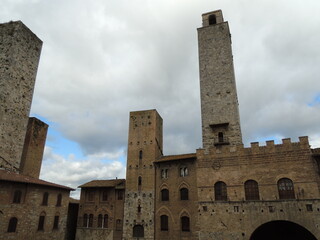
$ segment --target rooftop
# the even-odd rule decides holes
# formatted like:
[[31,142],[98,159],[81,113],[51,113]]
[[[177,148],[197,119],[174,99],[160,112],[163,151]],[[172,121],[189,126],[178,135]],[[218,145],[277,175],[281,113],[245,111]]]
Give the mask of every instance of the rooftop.
[[14,172],[1,169],[0,170],[0,181],[17,182],[21,183],[25,183],[37,185],[47,186],[57,188],[65,189],[70,191],[71,190],[75,190],[69,187],[53,183],[49,182],[36,178],[35,178],[20,174]]

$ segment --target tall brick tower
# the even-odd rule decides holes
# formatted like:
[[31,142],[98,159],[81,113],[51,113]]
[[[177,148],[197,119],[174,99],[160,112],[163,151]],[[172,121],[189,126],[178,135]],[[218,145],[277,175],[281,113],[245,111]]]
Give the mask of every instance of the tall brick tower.
[[42,41],[25,26],[21,21],[0,24],[0,165],[4,165],[11,166],[13,170],[19,168],[28,122],[35,81],[40,55],[42,45]]
[[228,22],[224,22],[221,10],[203,14],[202,17],[203,22],[202,27],[198,29],[199,60],[200,76],[201,102],[202,128],[203,148],[207,150],[212,146],[231,145],[241,144],[242,142],[238,104],[234,71],[232,50],[231,45],[231,37],[229,29]]
[[150,110],[146,111],[130,112],[127,165],[126,186],[125,204],[124,209],[123,238],[128,240],[133,239],[154,239],[154,218],[155,178],[154,180],[155,172],[153,162],[161,156],[163,143],[162,136],[162,119],[156,110]]

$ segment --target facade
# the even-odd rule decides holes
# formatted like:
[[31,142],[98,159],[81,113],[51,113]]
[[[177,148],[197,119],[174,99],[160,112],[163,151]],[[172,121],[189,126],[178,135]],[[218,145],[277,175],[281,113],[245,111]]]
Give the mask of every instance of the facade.
[[88,183],[81,185],[81,195],[77,230],[76,235],[78,240],[92,239],[103,240],[101,239],[114,240],[121,240],[123,232],[124,200],[125,179],[116,179],[114,180],[94,180]]
[[42,160],[48,125],[38,119],[29,117],[37,69],[42,45],[42,41],[21,22],[19,21],[0,24],[0,150],[0,239],[24,240],[28,239],[41,240],[74,240],[75,227],[70,222],[67,235],[67,218],[77,220],[77,204],[69,204],[69,195],[71,188],[48,182],[39,179]]
[[[123,240],[144,239],[152,239],[163,240],[167,239],[228,240],[301,239],[310,240],[320,239],[320,177],[320,149],[311,149],[307,137],[300,137],[298,142],[293,142],[288,138],[283,140],[282,144],[276,144],[272,141],[267,141],[265,147],[253,142],[249,148],[243,147],[231,44],[231,37],[228,25],[223,19],[222,12],[220,10],[202,14],[203,25],[198,30],[201,104],[203,147],[192,153],[169,156],[163,155],[162,132],[162,119],[156,110],[130,112],[128,146],[127,171],[125,193],[125,200],[116,206],[123,209]],[[76,239],[111,239],[108,234],[97,237],[93,234],[84,236],[78,233]],[[82,208],[87,207],[86,199],[89,188],[82,186],[81,198]],[[95,198],[96,209],[101,209],[103,204]],[[110,231],[114,231],[116,226],[112,225]],[[84,212],[80,208],[80,218]],[[95,226],[93,225],[91,229],[95,232]]]
[[5,239],[24,240],[28,239],[41,240],[46,239],[58,240],[65,239],[66,229],[67,214],[69,202],[69,193],[72,189],[67,187],[55,184],[20,174],[15,173],[11,171],[0,170],[0,229],[0,239]]

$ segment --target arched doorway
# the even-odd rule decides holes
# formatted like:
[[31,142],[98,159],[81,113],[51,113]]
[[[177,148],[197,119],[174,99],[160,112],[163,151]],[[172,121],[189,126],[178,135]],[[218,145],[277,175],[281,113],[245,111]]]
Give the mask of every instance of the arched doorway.
[[313,235],[313,234],[303,227],[295,223],[287,221],[273,221],[264,224],[258,227],[253,233],[250,238],[250,240],[271,240],[269,239],[276,240],[317,240]]
[[139,238],[143,238],[144,236],[144,227],[141,225],[135,225],[133,228],[133,237],[139,239]]

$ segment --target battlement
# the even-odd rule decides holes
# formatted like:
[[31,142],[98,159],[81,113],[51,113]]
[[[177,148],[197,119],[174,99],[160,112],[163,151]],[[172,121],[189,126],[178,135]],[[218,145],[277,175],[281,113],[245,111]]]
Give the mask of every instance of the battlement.
[[304,136],[299,138],[299,142],[291,142],[290,138],[282,139],[282,144],[275,144],[273,140],[266,141],[266,145],[260,146],[258,142],[252,142],[250,147],[246,147],[242,144],[236,146],[222,145],[218,147],[211,147],[207,153],[205,149],[197,149],[197,158],[199,162],[204,161],[202,162],[212,161],[212,159],[218,159],[223,162],[227,165],[239,164],[240,162],[244,164],[269,162],[276,161],[289,161],[302,160],[306,157],[309,157],[311,153],[311,149],[309,143],[308,136]]

